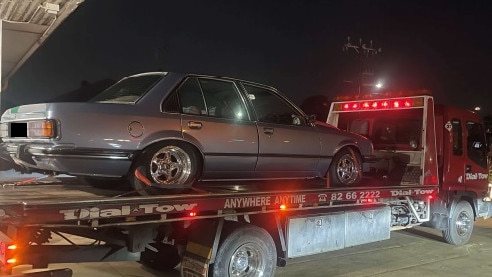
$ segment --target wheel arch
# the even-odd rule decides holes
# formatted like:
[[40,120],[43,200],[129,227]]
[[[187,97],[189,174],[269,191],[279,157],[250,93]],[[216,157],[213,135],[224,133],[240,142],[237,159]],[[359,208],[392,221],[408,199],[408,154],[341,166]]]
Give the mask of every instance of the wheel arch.
[[475,220],[477,216],[478,203],[477,202],[477,196],[474,192],[466,191],[460,191],[458,192],[454,192],[454,200],[452,204],[451,203],[450,211],[461,201],[465,201],[469,203],[473,210]]
[[201,166],[200,170],[203,170],[204,156],[203,152],[202,152],[200,147],[195,143],[178,137],[170,137],[172,138],[156,139],[151,141],[145,144],[141,151],[137,152],[139,153],[133,157],[133,161],[134,160],[140,155],[148,149],[158,144],[170,144],[174,143],[183,145],[187,145],[191,147],[198,155],[200,158],[200,166]]

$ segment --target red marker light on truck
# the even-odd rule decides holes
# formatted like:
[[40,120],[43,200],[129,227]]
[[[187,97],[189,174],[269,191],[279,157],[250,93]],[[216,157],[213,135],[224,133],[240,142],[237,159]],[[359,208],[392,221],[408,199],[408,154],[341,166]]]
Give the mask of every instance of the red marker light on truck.
[[9,258],[11,259],[7,259],[6,263],[11,265],[16,263],[18,261],[14,258]]
[[424,101],[422,97],[415,98],[411,98],[389,99],[369,100],[359,101],[353,101],[341,103],[335,103],[333,110],[336,111],[348,111],[371,110],[376,110],[399,109],[404,109],[422,107]]
[[280,206],[280,210],[285,210],[287,208],[285,204],[281,204]]

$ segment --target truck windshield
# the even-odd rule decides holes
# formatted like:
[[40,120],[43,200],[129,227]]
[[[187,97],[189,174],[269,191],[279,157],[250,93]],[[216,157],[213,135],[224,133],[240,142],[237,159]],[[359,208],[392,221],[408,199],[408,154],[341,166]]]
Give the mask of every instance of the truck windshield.
[[151,74],[147,75],[142,75],[125,78],[100,93],[90,100],[88,102],[111,103],[134,104],[139,99],[157,83],[165,75],[159,74]]

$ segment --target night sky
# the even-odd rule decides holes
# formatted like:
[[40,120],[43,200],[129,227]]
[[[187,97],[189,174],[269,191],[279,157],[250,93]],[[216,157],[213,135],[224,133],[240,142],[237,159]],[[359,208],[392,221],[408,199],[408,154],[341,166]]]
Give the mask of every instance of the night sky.
[[215,0],[211,1],[195,0],[166,1],[162,0],[86,0],[52,35],[10,81],[8,89],[1,94],[3,108],[21,104],[43,102],[78,88],[83,80],[91,82],[109,78],[116,80],[126,75],[155,70],[188,72],[227,76],[254,81],[274,86],[300,105],[307,98],[314,95],[322,95],[330,99],[355,88],[346,80],[357,80],[360,57],[353,51],[341,52],[349,35],[355,44],[360,39],[367,43],[372,40],[375,46],[383,48],[381,53],[373,57],[375,78],[383,80],[387,89],[431,89],[438,102],[471,109],[475,106],[481,106],[483,115],[492,113],[490,87],[492,76],[492,1],[365,1]]

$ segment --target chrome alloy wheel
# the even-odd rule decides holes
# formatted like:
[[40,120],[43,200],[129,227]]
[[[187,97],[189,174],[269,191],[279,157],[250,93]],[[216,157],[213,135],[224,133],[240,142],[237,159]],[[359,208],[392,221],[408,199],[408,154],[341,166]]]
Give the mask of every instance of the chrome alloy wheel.
[[264,264],[265,258],[260,246],[254,243],[245,243],[236,250],[232,256],[230,261],[229,268],[229,276],[240,277],[259,277],[263,276],[264,269],[266,265]]
[[150,171],[153,182],[162,185],[168,185],[181,184],[188,179],[191,173],[192,165],[190,157],[182,148],[170,145],[162,148],[154,154],[150,162]]
[[359,168],[357,167],[351,154],[347,153],[342,156],[338,161],[336,165],[336,172],[337,176],[342,183],[346,185],[348,185],[352,184],[358,179],[359,175]]
[[465,211],[461,211],[456,220],[456,230],[458,235],[461,236],[466,236],[470,231],[473,225],[473,220],[471,216]]

